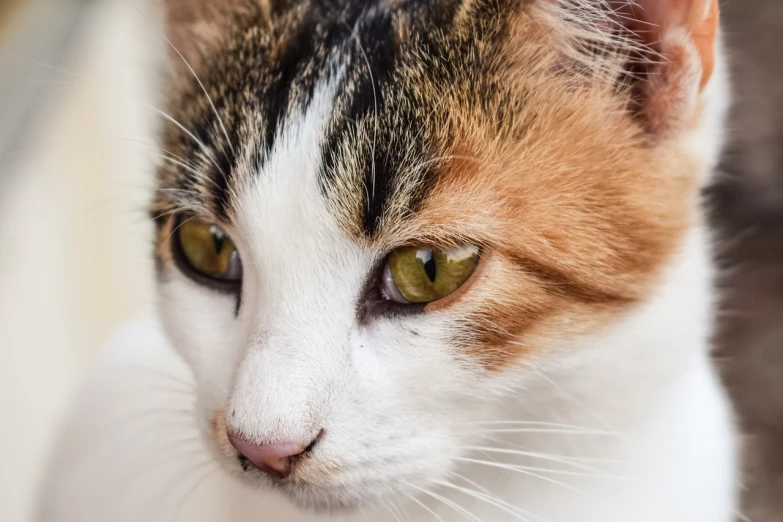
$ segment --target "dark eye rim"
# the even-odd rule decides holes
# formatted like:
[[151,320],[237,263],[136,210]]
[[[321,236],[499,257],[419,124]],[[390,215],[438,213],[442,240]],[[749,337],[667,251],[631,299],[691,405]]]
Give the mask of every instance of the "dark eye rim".
[[[432,245],[401,245],[391,250],[379,260],[370,272],[368,277],[358,305],[358,315],[360,323],[366,324],[378,317],[400,317],[420,315],[426,312],[427,306],[432,303],[436,303],[448,298],[448,296],[426,303],[402,303],[385,298],[381,290],[381,286],[383,282],[383,274],[391,256],[396,249],[411,246],[420,246],[434,249],[439,247]],[[478,270],[483,258],[484,247],[477,243],[478,253],[478,260],[473,271],[463,284],[467,284]]]
[[[200,285],[213,289],[222,293],[234,295],[239,295],[241,292],[243,276],[236,280],[229,280],[216,278],[204,273],[193,267],[184,251],[180,237],[180,230],[182,225],[186,220],[193,219],[200,219],[197,215],[181,214],[173,218],[173,226],[170,243],[172,256],[175,264],[181,273]],[[230,238],[230,234],[225,234]]]
[[427,303],[402,303],[390,300],[383,296],[380,286],[383,268],[385,267],[385,257],[384,262],[380,263],[380,270],[374,270],[370,273],[374,274],[368,279],[369,283],[363,293],[363,297],[360,301],[358,313],[360,323],[366,324],[379,317],[403,317],[423,314],[426,310]]

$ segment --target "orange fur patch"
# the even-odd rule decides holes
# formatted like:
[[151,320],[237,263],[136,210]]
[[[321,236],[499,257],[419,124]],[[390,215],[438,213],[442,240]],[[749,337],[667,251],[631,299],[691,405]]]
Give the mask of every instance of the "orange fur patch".
[[[511,113],[502,98],[481,108],[467,105],[458,93],[446,102],[452,115],[445,155],[453,157],[437,176],[434,189],[413,218],[393,230],[398,242],[463,241],[480,244],[488,254],[467,289],[442,303],[430,304],[430,310],[452,309],[460,318],[463,326],[458,341],[488,369],[499,369],[545,345],[595,331],[650,295],[693,222],[698,199],[700,165],[671,139],[650,145],[642,126],[626,108],[624,98],[607,86],[578,84],[548,65],[557,59],[538,56],[532,61],[530,53],[545,54],[546,35],[535,24],[521,25],[510,39],[506,84],[514,86],[526,102]],[[500,115],[511,124],[503,132],[489,115]],[[531,72],[530,63],[539,65]]]

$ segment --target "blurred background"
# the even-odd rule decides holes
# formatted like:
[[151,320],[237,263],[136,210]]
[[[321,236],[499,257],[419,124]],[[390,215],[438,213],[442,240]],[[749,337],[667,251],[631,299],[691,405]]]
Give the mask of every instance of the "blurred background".
[[164,48],[155,38],[161,34],[146,18],[156,20],[155,6],[142,0],[0,0],[0,412],[0,522],[28,522],[31,500],[58,421],[90,359],[113,327],[152,306],[151,245],[146,209],[154,156],[154,113],[150,108]]
[[[145,213],[155,160],[155,113],[149,105],[159,105],[166,50],[159,28],[156,0],[0,0],[0,412],[0,522],[28,522],[31,504],[57,423],[89,362],[113,328],[153,307],[150,227]],[[783,521],[783,0],[729,0],[722,2],[736,94],[730,125],[730,142],[713,187],[704,195],[714,221],[724,296],[716,354],[741,415],[748,449],[745,516],[755,522]]]

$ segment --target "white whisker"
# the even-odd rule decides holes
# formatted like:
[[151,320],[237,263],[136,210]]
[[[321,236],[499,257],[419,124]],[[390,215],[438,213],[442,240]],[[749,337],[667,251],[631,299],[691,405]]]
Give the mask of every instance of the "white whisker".
[[599,431],[598,429],[566,424],[552,422],[538,421],[515,421],[493,420],[487,421],[468,421],[455,423],[458,425],[510,425],[537,426],[570,429],[582,431]]
[[230,139],[223,121],[213,102],[213,101],[202,82],[190,64],[176,46],[170,41],[168,37],[155,27],[146,15],[141,10],[137,5],[133,5],[139,13],[159,34],[178,55],[194,77],[202,91],[205,95],[209,104],[221,127],[222,131],[232,153],[235,154],[235,149]]
[[[135,96],[113,88],[109,88],[109,90],[120,95],[127,97],[142,106],[154,112],[176,126],[192,140],[196,143],[207,158],[218,171],[225,176],[225,172],[219,164],[209,148],[192,132],[188,129],[180,122],[163,110],[140,99]],[[72,85],[78,85],[78,82],[68,81],[35,81],[34,83]],[[77,76],[84,83],[90,83],[89,78]]]
[[389,511],[397,522],[403,522],[397,511],[396,511],[393,503],[389,499],[385,499],[384,504],[385,508]]
[[114,136],[110,138],[117,141],[122,141],[132,143],[141,144],[153,149],[157,152],[163,153],[184,163],[193,169],[197,169],[196,165],[190,162],[178,155],[168,150],[161,148],[158,144],[152,143],[145,141],[136,139],[117,136]]
[[154,376],[171,381],[177,382],[187,388],[195,391],[197,385],[193,381],[181,376],[161,370],[162,369],[149,366],[129,366],[125,369],[132,371],[141,370],[147,372],[147,376]]
[[626,481],[627,479],[620,477],[603,473],[599,471],[598,473],[592,472],[585,472],[547,468],[523,465],[518,464],[500,463],[493,459],[492,461],[483,461],[484,463],[489,464],[493,463],[508,467],[509,469],[522,470],[534,472],[547,473],[558,475],[578,477],[595,478],[607,479],[621,481]]
[[[466,450],[500,454],[520,456],[560,463],[565,464],[580,469],[602,475],[604,472],[596,468],[583,464],[571,461],[565,457],[555,456],[537,452],[515,450],[511,449],[496,448],[479,446],[462,446],[461,448]],[[607,478],[617,478],[610,475],[606,475]]]
[[157,154],[160,158],[171,163],[181,167],[187,171],[192,173],[196,175],[199,179],[208,181],[211,184],[216,188],[219,188],[216,182],[208,176],[202,172],[191,167],[187,164],[183,162],[167,156],[164,154]]
[[[589,463],[598,464],[602,463],[607,464],[627,464],[633,461],[618,459],[609,459],[585,457],[567,456],[548,453],[534,452],[538,455],[545,455],[564,459],[572,462]],[[503,439],[484,435],[481,437],[483,441],[494,442],[525,451],[533,451],[531,448],[507,441]]]
[[467,432],[469,434],[496,433],[527,433],[550,434],[592,435],[617,437],[621,436],[618,433],[600,430],[578,430],[568,429],[546,428],[498,428],[496,429],[483,429]]
[[443,162],[456,159],[459,160],[469,161],[484,164],[490,164],[486,161],[475,157],[460,155],[443,155],[445,156],[440,156],[423,161],[409,168],[406,172],[406,176],[412,176],[419,173],[422,170],[431,164]]
[[[148,505],[148,510],[159,509],[159,506],[164,502],[168,495],[172,493],[178,484],[192,474],[200,472],[202,469],[214,466],[213,460],[202,460],[186,468],[178,470],[169,478],[163,486],[158,489],[158,494],[154,496],[152,500]],[[148,520],[156,518],[147,513],[141,520]]]
[[450,470],[450,474],[460,479],[484,493],[491,496],[490,491],[485,488],[477,483],[458,473]]
[[457,460],[465,462],[503,469],[516,472],[558,485],[575,492],[588,497],[592,496],[581,490],[570,485],[540,474],[538,471],[547,471],[551,472],[553,470],[549,470],[534,468],[528,468],[504,464],[465,457],[453,457]]
[[[199,444],[192,446],[186,446],[183,451],[166,454],[164,458],[156,458],[152,465],[134,471],[134,473],[128,474],[119,481],[114,488],[114,492],[125,490],[135,482],[145,476],[147,476],[153,472],[178,461],[183,460],[189,457],[197,457],[203,455],[203,447]],[[147,459],[152,460],[160,451],[151,453],[149,452],[144,455],[133,455],[134,460]],[[158,450],[163,449],[169,451],[169,445],[162,447],[154,448]],[[197,438],[195,442],[200,442]],[[180,444],[180,441],[174,441]],[[113,493],[110,497],[114,497]]]
[[213,466],[211,469],[207,468],[206,472],[201,475],[190,488],[189,490],[181,499],[177,504],[169,519],[170,522],[175,519],[184,505],[188,500],[208,478],[210,478],[217,469]]
[[474,522],[482,522],[479,518],[474,515],[458,504],[436,493],[419,487],[409,483],[405,483],[407,486],[417,490],[424,494],[432,497],[450,507],[470,520]]
[[417,499],[414,495],[408,494],[406,492],[406,497],[418,505],[423,509],[429,513],[439,522],[445,522],[442,517],[441,517],[434,511],[421,501]]
[[436,481],[436,484],[453,489],[471,497],[482,501],[516,517],[523,522],[531,522],[531,519],[527,517],[528,513],[521,509],[497,498],[493,496],[458,486],[448,482],[440,481]]

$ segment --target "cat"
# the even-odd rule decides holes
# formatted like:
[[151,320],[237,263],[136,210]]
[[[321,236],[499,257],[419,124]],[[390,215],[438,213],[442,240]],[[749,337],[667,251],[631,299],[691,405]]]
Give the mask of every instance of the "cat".
[[710,243],[700,198],[720,151],[728,90],[715,0],[431,0],[164,0],[173,72],[161,141],[164,153],[151,212],[157,228],[155,244],[160,316],[123,330],[87,383],[60,439],[41,498],[41,522],[146,520],[243,521],[385,521],[729,522],[737,515],[739,457],[734,415],[710,358],[714,295]]

